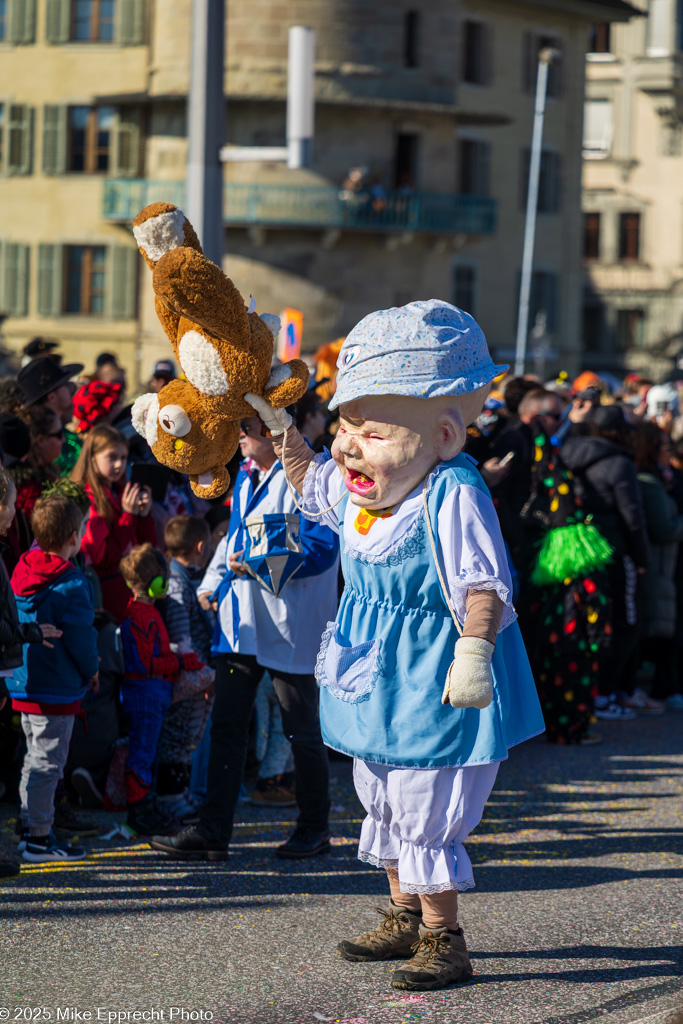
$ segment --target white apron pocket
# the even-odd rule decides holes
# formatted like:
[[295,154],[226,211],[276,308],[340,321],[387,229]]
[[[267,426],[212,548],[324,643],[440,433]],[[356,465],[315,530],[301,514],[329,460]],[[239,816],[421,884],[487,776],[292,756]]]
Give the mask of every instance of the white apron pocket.
[[368,699],[374,687],[379,670],[379,657],[382,643],[380,639],[369,641],[353,646],[343,635],[337,623],[330,623],[322,636],[321,648],[317,660],[315,674],[319,685],[324,687],[334,696],[348,703],[356,703]]

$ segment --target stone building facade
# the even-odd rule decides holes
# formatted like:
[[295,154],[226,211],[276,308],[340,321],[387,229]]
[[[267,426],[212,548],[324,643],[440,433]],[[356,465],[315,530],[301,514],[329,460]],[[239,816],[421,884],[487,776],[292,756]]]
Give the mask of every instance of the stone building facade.
[[[509,350],[514,334],[524,212],[525,152],[531,132],[536,54],[542,40],[553,37],[564,51],[563,71],[549,105],[534,297],[535,310],[545,309],[559,363],[574,365],[580,360],[580,145],[586,34],[589,22],[631,12],[621,0],[377,0],[254,0],[242,5],[228,0],[226,30],[226,141],[235,147],[284,145],[288,27],[300,23],[316,29],[316,122],[313,165],[298,172],[264,161],[224,164],[225,270],[261,312],[292,306],[303,310],[305,350],[344,333],[369,310],[436,295],[467,307],[480,319],[494,351]],[[183,203],[191,0],[3,0],[0,4],[0,174],[0,309],[9,315],[4,326],[5,341],[16,350],[34,333],[59,338],[66,356],[91,366],[98,351],[116,350],[136,387],[146,380],[154,359],[169,352],[154,314],[150,277],[137,254],[129,224],[140,207],[158,198]]]
[[602,23],[595,25],[588,54],[583,179],[585,287],[583,318],[587,365],[617,370],[636,369],[659,378],[671,371],[676,356],[683,348],[683,90],[683,4],[674,0],[649,0],[643,16],[621,25]]

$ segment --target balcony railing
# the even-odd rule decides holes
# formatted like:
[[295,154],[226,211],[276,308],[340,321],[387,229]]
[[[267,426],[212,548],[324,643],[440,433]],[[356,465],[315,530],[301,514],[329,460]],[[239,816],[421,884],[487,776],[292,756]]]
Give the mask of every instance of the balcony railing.
[[[226,183],[224,187],[223,218],[226,225],[311,228],[391,232],[454,233],[488,235],[495,233],[497,208],[496,200],[480,196],[396,191],[377,196],[366,193],[349,193],[334,187]],[[110,179],[104,181],[103,215],[105,219],[123,222],[132,220],[142,208],[153,202],[164,201],[184,206],[184,182],[157,182],[144,179],[124,180]]]

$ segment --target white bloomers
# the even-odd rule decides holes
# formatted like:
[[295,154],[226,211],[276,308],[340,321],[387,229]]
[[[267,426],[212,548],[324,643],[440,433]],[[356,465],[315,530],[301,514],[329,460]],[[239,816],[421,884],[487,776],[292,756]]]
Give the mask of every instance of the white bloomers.
[[362,827],[358,858],[377,867],[397,867],[401,891],[418,895],[473,888],[474,884],[471,862],[462,843],[480,821],[487,801],[496,779],[498,763],[493,763],[455,768],[419,769],[392,767],[354,759],[354,781],[357,793],[367,813]]

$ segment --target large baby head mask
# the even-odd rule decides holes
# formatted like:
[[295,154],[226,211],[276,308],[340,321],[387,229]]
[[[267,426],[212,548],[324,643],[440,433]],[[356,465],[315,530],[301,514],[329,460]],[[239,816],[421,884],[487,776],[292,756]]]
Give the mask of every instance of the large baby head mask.
[[368,508],[388,508],[404,499],[438,462],[454,458],[464,445],[466,427],[479,414],[494,378],[508,368],[492,362],[482,331],[470,315],[443,301],[429,300],[371,314],[363,319],[346,338],[338,359],[337,389],[330,407],[340,407],[341,426],[331,452],[342,470],[353,503]]

